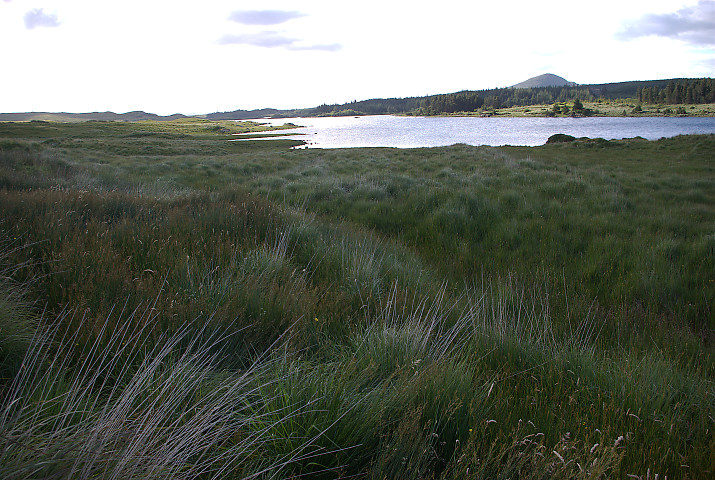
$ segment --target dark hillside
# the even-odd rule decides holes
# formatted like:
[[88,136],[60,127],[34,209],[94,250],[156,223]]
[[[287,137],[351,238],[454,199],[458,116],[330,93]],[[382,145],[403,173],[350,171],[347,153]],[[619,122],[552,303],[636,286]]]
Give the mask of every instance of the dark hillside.
[[510,88],[529,88],[569,86],[574,86],[577,84],[569,81],[562,77],[548,73],[546,74],[540,75],[514,85]]

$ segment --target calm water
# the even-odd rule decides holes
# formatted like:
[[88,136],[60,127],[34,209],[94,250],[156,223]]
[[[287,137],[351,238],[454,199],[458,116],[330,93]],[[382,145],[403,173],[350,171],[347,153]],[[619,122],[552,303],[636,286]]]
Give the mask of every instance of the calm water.
[[564,133],[579,137],[618,139],[640,136],[651,140],[683,134],[715,134],[715,118],[669,117],[623,118],[617,117],[563,118],[425,117],[384,116],[260,119],[255,121],[277,125],[290,122],[303,127],[286,131],[287,134],[305,134],[285,137],[308,141],[307,148],[384,147],[398,147],[402,148],[442,146],[463,143],[473,145],[526,145],[531,146],[544,144],[548,137],[556,133]]

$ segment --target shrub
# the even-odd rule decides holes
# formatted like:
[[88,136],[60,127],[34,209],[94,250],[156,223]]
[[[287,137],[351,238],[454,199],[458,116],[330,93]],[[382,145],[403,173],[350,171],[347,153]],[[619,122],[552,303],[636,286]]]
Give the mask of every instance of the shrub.
[[549,137],[546,142],[547,144],[556,143],[563,143],[572,142],[576,140],[576,137],[567,134],[563,134],[559,133],[560,134],[555,134]]

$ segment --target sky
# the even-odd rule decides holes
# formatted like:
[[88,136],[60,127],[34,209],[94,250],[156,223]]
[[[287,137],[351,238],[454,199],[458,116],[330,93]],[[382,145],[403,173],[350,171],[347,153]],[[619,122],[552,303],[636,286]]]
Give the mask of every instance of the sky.
[[554,73],[581,84],[668,78],[713,76],[715,69],[715,0],[604,0],[478,1],[363,0],[356,2],[313,0],[205,0],[201,2],[174,0],[125,0],[118,2],[95,0],[0,0],[0,112],[49,111],[83,112],[140,110],[161,114],[195,114],[266,107],[296,108],[374,98],[403,97],[508,86],[543,73]]

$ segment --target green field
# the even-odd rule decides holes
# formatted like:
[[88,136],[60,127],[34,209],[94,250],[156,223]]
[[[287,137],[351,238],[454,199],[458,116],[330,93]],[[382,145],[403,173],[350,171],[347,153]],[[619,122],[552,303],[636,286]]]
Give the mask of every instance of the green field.
[[291,150],[292,140],[230,141],[235,133],[266,131],[256,124],[186,120],[166,122],[0,123],[0,432],[0,475],[4,478],[245,478],[503,479],[510,478],[711,478],[713,468],[715,240],[715,136],[687,136],[658,140],[587,140],[536,147],[449,147],[414,149]]

